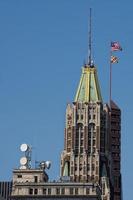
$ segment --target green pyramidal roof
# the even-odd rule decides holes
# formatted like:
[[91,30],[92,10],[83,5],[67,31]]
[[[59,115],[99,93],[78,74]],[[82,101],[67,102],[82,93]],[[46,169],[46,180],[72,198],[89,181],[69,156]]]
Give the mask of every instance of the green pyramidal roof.
[[88,66],[83,67],[82,69],[82,73],[79,84],[75,99],[75,102],[94,102],[101,101],[102,103],[102,98],[99,84],[97,75],[97,71],[95,67],[91,67],[87,65]]

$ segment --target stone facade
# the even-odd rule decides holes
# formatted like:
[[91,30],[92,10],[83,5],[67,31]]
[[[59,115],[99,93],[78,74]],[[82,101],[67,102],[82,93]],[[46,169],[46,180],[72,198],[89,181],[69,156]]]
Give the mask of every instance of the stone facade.
[[35,170],[29,169],[27,169],[23,170],[19,169],[13,171],[13,182],[11,199],[28,198],[50,198],[61,198],[61,197],[65,198],[72,197],[76,197],[76,195],[78,199],[87,197],[94,200],[98,199],[100,200],[101,198],[101,191],[99,186],[89,183],[78,183],[61,181],[61,180],[57,182],[46,182],[45,176],[46,176],[45,172],[44,172],[40,169]]
[[71,104],[73,105],[68,104],[66,114],[66,118],[65,141],[65,145],[64,150],[61,156],[61,176],[70,176],[70,180],[76,182],[97,182],[99,181],[100,159],[100,151],[104,151],[104,147],[100,142],[100,134],[104,136],[104,131],[103,126],[101,128],[101,123],[103,124],[103,111],[102,104],[99,102],[95,103],[77,103]]

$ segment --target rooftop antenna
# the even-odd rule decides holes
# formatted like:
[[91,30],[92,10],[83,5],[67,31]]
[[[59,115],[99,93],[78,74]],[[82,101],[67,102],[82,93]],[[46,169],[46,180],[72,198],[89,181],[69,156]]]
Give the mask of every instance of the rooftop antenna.
[[92,14],[92,10],[90,7],[90,14],[89,21],[90,19],[89,24],[89,40],[88,53],[88,64],[89,66],[93,66],[92,55],[92,16],[91,12]]
[[23,153],[24,151],[24,155],[25,156],[21,157],[20,161],[21,167],[20,165],[20,169],[30,169],[31,167],[31,156],[32,150],[31,146],[30,146],[25,143],[23,143],[22,145],[21,143],[20,149]]

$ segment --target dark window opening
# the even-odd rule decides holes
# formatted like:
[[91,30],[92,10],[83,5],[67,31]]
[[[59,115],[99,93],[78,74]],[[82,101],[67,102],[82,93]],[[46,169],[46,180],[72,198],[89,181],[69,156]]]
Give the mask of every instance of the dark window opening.
[[89,194],[90,193],[90,189],[88,188],[86,188],[86,194]]
[[73,195],[73,188],[70,188],[70,195]]
[[78,195],[78,188],[75,188],[75,194]]
[[22,178],[22,175],[18,175],[18,178]]
[[29,190],[29,194],[32,195],[33,193],[33,189],[31,187]]
[[38,181],[38,177],[36,176],[34,176],[34,182],[37,183]]
[[83,139],[84,135],[83,131],[82,133],[81,131],[81,139]]
[[87,168],[88,172],[90,169],[90,165],[88,163]]
[[83,147],[80,148],[80,152],[82,155],[83,151]]
[[83,120],[83,115],[81,115],[81,120]]
[[39,194],[38,193],[38,189],[35,189],[34,192],[35,195]]
[[64,195],[65,193],[65,188],[62,188],[61,190],[61,194]]
[[92,169],[94,172],[95,168],[95,165],[93,163],[92,165]]
[[59,195],[60,193],[60,188],[56,188],[56,194]]
[[52,194],[51,193],[51,190],[52,189],[48,188],[48,195]]
[[46,191],[47,191],[45,187],[43,190],[43,194],[46,195]]

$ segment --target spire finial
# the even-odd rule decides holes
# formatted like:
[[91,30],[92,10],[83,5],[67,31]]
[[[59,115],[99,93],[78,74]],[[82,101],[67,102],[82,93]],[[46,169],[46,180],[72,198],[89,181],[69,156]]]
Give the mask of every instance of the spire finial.
[[90,66],[94,65],[92,63],[92,15],[91,17],[92,13],[91,15],[92,10],[90,7],[90,11],[89,24],[89,39],[88,52],[88,63]]

